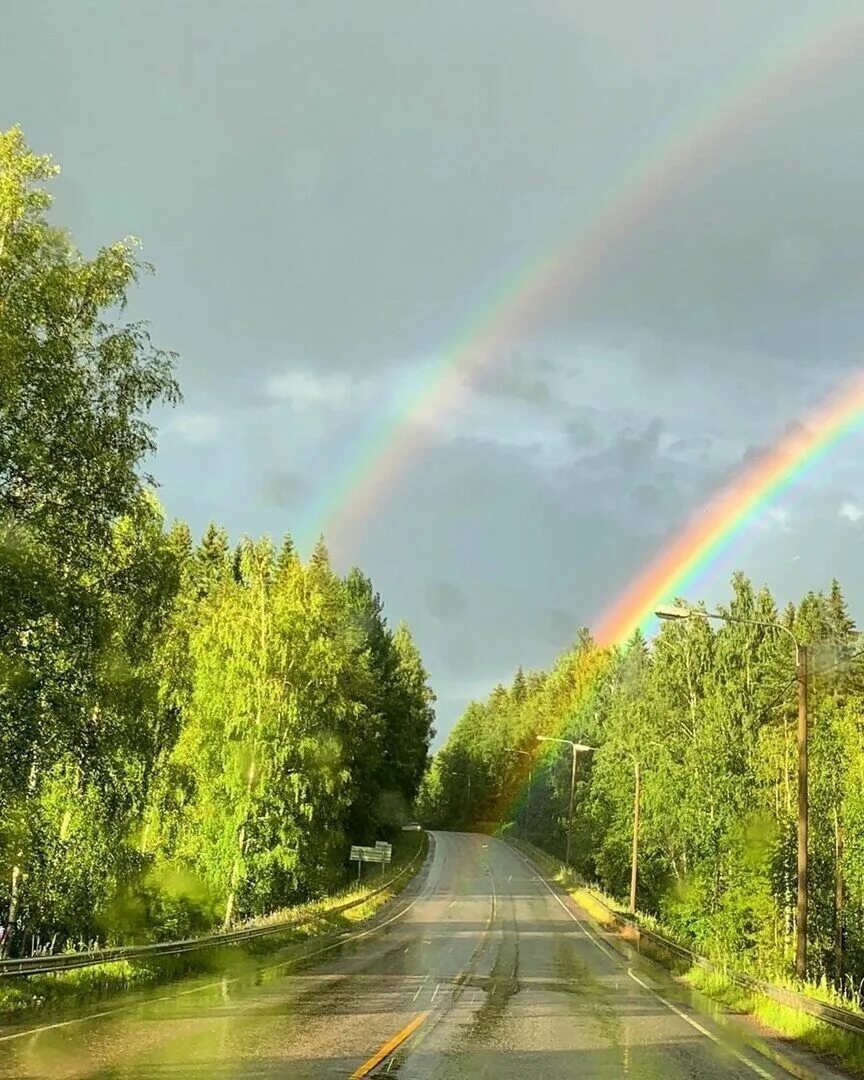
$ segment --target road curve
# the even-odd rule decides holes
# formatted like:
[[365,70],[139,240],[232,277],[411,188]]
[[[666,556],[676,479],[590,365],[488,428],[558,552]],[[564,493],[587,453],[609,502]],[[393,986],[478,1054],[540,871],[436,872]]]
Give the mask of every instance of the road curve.
[[[304,960],[275,953],[255,968],[217,981],[184,983],[131,1003],[121,1001],[61,1023],[0,1030],[0,1077],[202,1078],[318,1078],[387,1075],[405,1080],[486,1077],[702,1078],[715,1080],[789,1077],[771,1044],[743,1040],[718,1017],[710,1017],[658,969],[597,929],[572,901],[542,879],[520,854],[499,840],[470,834],[434,833],[430,857],[417,879],[369,925],[311,944]],[[809,1076],[834,1077],[837,1073],[808,1060]]]

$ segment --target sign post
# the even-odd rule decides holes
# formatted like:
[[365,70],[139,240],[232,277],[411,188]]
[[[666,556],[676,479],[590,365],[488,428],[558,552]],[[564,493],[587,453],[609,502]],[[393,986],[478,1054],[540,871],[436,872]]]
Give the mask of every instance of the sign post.
[[352,845],[350,851],[350,861],[357,861],[358,867],[358,882],[361,877],[361,870],[363,862],[372,863],[379,863],[381,867],[381,874],[383,875],[385,864],[391,863],[392,851],[392,845],[379,840],[374,847],[358,845]]

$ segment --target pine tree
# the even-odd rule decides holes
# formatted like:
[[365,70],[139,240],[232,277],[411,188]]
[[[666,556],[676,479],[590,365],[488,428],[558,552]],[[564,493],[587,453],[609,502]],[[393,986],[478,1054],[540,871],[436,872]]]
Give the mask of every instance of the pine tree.
[[283,538],[277,557],[276,562],[277,567],[280,571],[284,570],[297,560],[298,556],[296,550],[293,540],[290,534],[286,533]]

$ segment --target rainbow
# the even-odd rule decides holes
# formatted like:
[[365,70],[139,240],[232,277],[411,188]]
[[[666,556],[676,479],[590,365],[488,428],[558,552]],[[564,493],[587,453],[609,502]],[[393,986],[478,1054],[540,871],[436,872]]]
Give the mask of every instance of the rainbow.
[[[598,624],[595,636],[599,649],[582,661],[587,666],[579,675],[578,701],[591,692],[615,655],[615,647],[624,645],[636,630],[650,631],[653,621],[657,604],[685,596],[767,506],[781,497],[841,441],[860,427],[864,413],[864,375],[858,374],[757,459],[737,475],[694,515],[688,524],[623,593]],[[519,765],[514,787],[502,792],[496,812],[501,820],[517,808],[527,793],[530,767]],[[532,749],[531,761],[551,761],[562,748],[547,742]],[[567,710],[551,734],[563,734],[570,721]]]
[[864,13],[860,7],[841,3],[795,30],[741,67],[730,81],[692,109],[638,157],[628,161],[579,235],[544,250],[504,280],[490,301],[469,319],[455,339],[422,369],[386,419],[371,426],[333,482],[321,484],[297,531],[303,546],[322,530],[336,546],[351,539],[416,453],[440,416],[455,408],[464,395],[469,377],[476,377],[521,336],[529,325],[561,294],[577,289],[614,245],[641,223],[688,174],[713,157],[718,144],[734,136],[759,109],[782,96],[796,80],[822,69],[847,51],[864,29]]
[[805,471],[813,467],[839,442],[859,426],[864,414],[864,376],[858,375],[850,381],[716,494],[621,596],[598,624],[596,637],[600,645],[622,644],[637,628],[650,628],[655,605],[686,593],[722,555],[763,510],[797,482]]

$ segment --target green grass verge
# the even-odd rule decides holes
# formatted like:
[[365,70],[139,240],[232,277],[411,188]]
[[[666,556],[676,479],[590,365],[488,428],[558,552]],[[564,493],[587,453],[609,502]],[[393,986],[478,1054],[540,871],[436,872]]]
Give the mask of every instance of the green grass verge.
[[[641,952],[662,965],[676,978],[736,1014],[753,1018],[767,1030],[787,1041],[813,1052],[819,1057],[857,1076],[864,1077],[864,1036],[835,1027],[808,1014],[757,992],[740,987],[721,966],[708,968],[693,964],[643,938],[639,946]],[[512,836],[506,836],[507,842],[530,857],[550,880],[555,880],[600,925],[609,930],[619,930],[619,924],[607,909],[624,914],[627,909],[621,902],[579,882],[561,862],[533,844]],[[802,984],[796,980],[762,976],[753,971],[754,976],[782,988],[802,993],[817,1000],[864,1014],[830,986],[810,983]],[[672,936],[651,917],[639,915],[641,925],[673,940]]]
[[[732,1012],[753,1017],[767,1029],[794,1043],[813,1051],[819,1056],[845,1069],[854,1075],[864,1077],[864,1037],[826,1023],[806,1013],[761,994],[739,986],[724,971],[693,966],[681,976],[682,981],[723,1005]],[[827,1000],[827,996],[817,994],[818,988],[808,983],[805,991],[810,996]],[[848,1002],[841,1007],[848,1008]]]
[[[304,920],[301,925],[289,926],[273,934],[238,943],[204,949],[180,955],[136,960],[122,960],[53,974],[7,979],[0,982],[0,1019],[10,1022],[25,1020],[34,1014],[59,1013],[82,1004],[196,975],[242,976],[254,972],[260,957],[284,953],[286,962],[295,955],[301,959],[304,944],[311,939],[340,932],[370,918],[406,887],[423,862],[428,841],[426,833],[405,833],[398,836],[393,845],[393,860],[383,881],[391,880],[402,871],[406,871],[398,880],[372,897],[381,882],[377,870],[372,870],[361,884],[308,904],[280,910],[246,925],[263,925]],[[332,910],[352,901],[363,901],[344,911]]]

